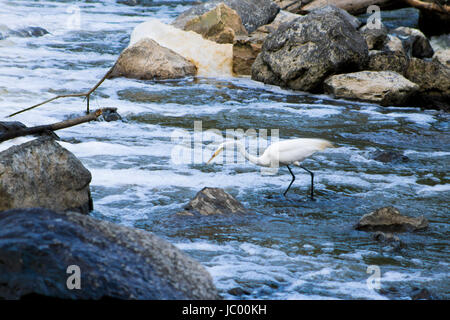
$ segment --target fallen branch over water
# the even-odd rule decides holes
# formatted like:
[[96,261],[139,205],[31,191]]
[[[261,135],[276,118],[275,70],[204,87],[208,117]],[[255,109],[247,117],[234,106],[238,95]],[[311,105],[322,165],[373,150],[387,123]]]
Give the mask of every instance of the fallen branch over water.
[[114,65],[102,78],[95,86],[88,91],[84,93],[78,93],[59,95],[27,108],[21,110],[11,114],[6,117],[12,117],[16,115],[30,110],[50,102],[61,98],[72,97],[84,97],[87,101],[87,106],[86,113],[88,113],[89,115],[90,109],[89,102],[91,94],[107,79],[114,68]]
[[6,132],[0,135],[0,143],[11,139],[23,136],[42,133],[49,131],[53,131],[62,129],[70,127],[97,119],[101,114],[109,108],[105,108],[103,109],[99,109],[87,115],[63,121],[52,124],[47,125],[43,125],[32,127],[20,129],[13,131]]
[[403,1],[411,6],[416,8],[419,9],[433,11],[450,14],[450,7],[449,5],[441,4],[440,3],[436,1],[432,2],[426,2],[418,0],[403,0]]

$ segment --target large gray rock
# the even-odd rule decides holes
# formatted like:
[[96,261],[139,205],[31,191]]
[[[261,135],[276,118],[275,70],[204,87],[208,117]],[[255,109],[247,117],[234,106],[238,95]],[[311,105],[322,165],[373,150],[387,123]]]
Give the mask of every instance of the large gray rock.
[[199,191],[196,195],[189,203],[185,208],[185,211],[179,212],[178,215],[198,215],[196,214],[205,215],[223,214],[236,213],[246,213],[247,211],[240,202],[220,188],[212,188],[206,187]]
[[448,68],[450,68],[450,48],[448,49],[441,49],[436,51],[433,57],[433,61],[435,62],[439,62],[440,63]]
[[359,230],[368,231],[402,232],[407,231],[415,231],[427,228],[428,226],[428,220],[422,216],[418,218],[410,217],[402,215],[395,207],[383,207],[363,216],[355,226],[355,229]]
[[194,6],[181,14],[172,22],[174,26],[184,30],[187,22],[194,18],[203,14],[215,8],[218,3],[223,3],[237,12],[241,18],[244,26],[249,34],[255,30],[260,26],[270,23],[274,20],[280,9],[275,3],[270,0],[212,0],[207,2]]
[[170,79],[196,75],[197,68],[193,63],[172,50],[159,45],[156,41],[148,38],[144,38],[126,49],[121,53],[108,78],[123,77],[146,80],[159,79]]
[[42,207],[60,211],[72,210],[87,214],[93,208],[89,185],[91,178],[91,174],[75,156],[52,139],[46,137],[30,141],[20,145],[12,147],[0,153],[0,211],[16,208]]
[[324,83],[325,92],[331,94],[335,97],[360,100],[374,102],[383,105],[401,105],[407,103],[410,99],[418,90],[419,86],[408,80],[398,73],[390,71],[363,71],[353,73],[334,75],[326,79]]
[[[129,299],[216,299],[220,298],[209,274],[200,264],[169,243],[147,232],[114,224],[110,222],[97,220],[91,217],[72,212],[66,213],[57,213],[44,209],[34,208],[0,212],[0,299],[19,299],[31,294],[35,295],[68,299],[97,299],[106,298]],[[75,274],[66,272],[71,264],[79,267],[82,288],[69,290],[66,283],[74,283],[69,277]]]
[[435,109],[450,110],[450,68],[449,68],[438,62],[421,60],[416,58],[411,58],[405,75],[409,80],[414,82],[420,86],[417,99],[414,99],[418,106],[431,108]]
[[296,90],[313,91],[321,91],[323,79],[333,74],[360,70],[366,64],[368,56],[368,48],[365,40],[361,35],[347,19],[340,8],[329,6],[323,8],[316,10],[305,16],[300,17],[287,24],[282,24],[277,30],[268,36],[263,45],[262,50],[252,67],[252,79],[266,83],[278,85]]
[[281,10],[274,21],[269,24],[260,27],[249,35],[240,36],[236,37],[233,47],[233,72],[238,75],[251,75],[251,68],[256,58],[260,52],[264,41],[269,34],[277,30],[281,24],[290,22],[300,16],[283,10]]

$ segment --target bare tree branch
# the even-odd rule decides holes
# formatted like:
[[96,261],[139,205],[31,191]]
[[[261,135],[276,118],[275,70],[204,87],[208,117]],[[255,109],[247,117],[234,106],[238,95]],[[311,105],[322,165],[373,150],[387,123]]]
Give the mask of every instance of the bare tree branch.
[[53,131],[62,129],[70,127],[97,119],[107,108],[103,109],[99,109],[87,115],[67,120],[48,125],[43,125],[32,127],[20,129],[12,131],[6,132],[0,135],[0,143],[11,139],[23,136],[29,135],[36,134],[48,131]]
[[409,5],[418,9],[433,11],[450,14],[450,7],[449,5],[441,4],[433,2],[426,2],[418,0],[402,0]]
[[59,95],[32,106],[21,110],[11,114],[6,117],[12,117],[23,112],[28,111],[45,104],[50,102],[61,98],[74,97],[85,97],[85,98],[87,102],[87,106],[86,113],[88,113],[89,115],[90,110],[90,106],[89,104],[90,100],[90,96],[108,77],[112,71],[114,67],[114,65],[102,78],[100,81],[98,81],[96,85],[88,91],[84,93],[75,93],[69,94]]

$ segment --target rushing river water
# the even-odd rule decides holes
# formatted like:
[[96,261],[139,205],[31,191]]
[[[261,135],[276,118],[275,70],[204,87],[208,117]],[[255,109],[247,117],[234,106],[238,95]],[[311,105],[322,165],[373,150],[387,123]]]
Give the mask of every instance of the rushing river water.
[[[149,231],[169,241],[202,263],[211,274],[217,287],[226,299],[386,299],[384,295],[367,287],[368,265],[380,266],[382,289],[397,288],[394,298],[407,299],[412,288],[427,288],[440,298],[450,298],[448,201],[450,194],[449,171],[450,142],[448,114],[411,108],[383,107],[284,90],[252,81],[247,78],[191,78],[173,81],[140,81],[121,78],[103,82],[91,99],[91,107],[117,107],[124,121],[90,123],[58,131],[62,145],[74,153],[92,173],[91,189],[95,207],[92,216]],[[136,25],[153,17],[168,23],[193,2],[155,0],[152,5],[131,7],[110,1],[10,1],[0,0],[0,23],[12,29],[33,26],[46,28],[51,34],[36,38],[11,37],[0,41],[0,119],[5,120],[6,115],[61,93],[84,92],[94,85],[114,63],[118,55],[128,44],[130,34]],[[194,133],[194,121],[202,121],[203,130],[215,128],[225,133],[227,129],[269,129],[278,129],[280,139],[295,137],[320,137],[332,141],[338,147],[318,154],[303,164],[315,173],[317,202],[308,200],[309,175],[300,169],[295,169],[297,179],[287,199],[280,196],[291,180],[289,173],[284,167],[276,175],[262,175],[260,168],[246,162],[207,165],[203,163],[174,163],[170,153],[181,143],[171,138],[175,130]],[[407,248],[394,250],[373,240],[370,233],[355,231],[352,227],[364,213],[391,204],[408,216],[425,216],[431,224],[426,231],[399,235]],[[247,215],[196,217],[177,216],[190,199],[205,186],[224,188],[252,211]],[[54,123],[82,113],[85,105],[81,98],[58,100],[12,118],[28,125]],[[410,161],[386,164],[371,159],[371,153],[378,149],[403,153]],[[215,149],[210,141],[192,142],[197,156],[210,156]],[[21,138],[0,145],[1,150],[11,145],[31,138]],[[389,23],[396,23],[391,15]],[[251,143],[255,137],[246,137]]]

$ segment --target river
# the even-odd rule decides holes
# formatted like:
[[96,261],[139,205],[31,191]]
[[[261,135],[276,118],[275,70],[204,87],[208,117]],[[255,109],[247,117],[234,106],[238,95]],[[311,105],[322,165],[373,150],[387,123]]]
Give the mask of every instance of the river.
[[[388,299],[385,295],[368,287],[368,267],[374,265],[380,268],[382,289],[394,288],[393,298],[408,299],[412,288],[426,288],[439,297],[450,299],[448,200],[450,196],[449,163],[450,150],[449,115],[438,111],[404,107],[383,107],[373,104],[334,99],[324,95],[314,95],[286,90],[252,81],[248,78],[203,77],[166,81],[139,81],[121,78],[105,81],[91,98],[91,108],[116,107],[124,121],[89,123],[58,131],[62,145],[74,153],[92,173],[91,191],[94,202],[93,217],[149,231],[169,241],[204,265],[211,274],[220,293],[227,299]],[[7,115],[58,94],[87,91],[104,75],[127,45],[133,28],[152,17],[168,23],[193,3],[188,1],[154,1],[150,6],[128,6],[111,1],[10,1],[0,0],[0,24],[12,29],[33,26],[44,27],[51,34],[35,38],[10,37],[0,41],[0,119],[5,120]],[[209,139],[194,140],[194,121],[202,121],[202,130],[219,129],[224,135],[227,129],[243,129],[235,134],[250,143],[266,141],[262,135],[267,128],[268,140],[277,128],[280,140],[295,137],[317,137],[332,141],[337,148],[318,153],[303,164],[315,173],[316,201],[309,201],[308,194],[310,177],[307,172],[294,168],[297,178],[287,198],[280,196],[291,180],[286,167],[274,175],[262,174],[260,168],[243,161],[208,165],[201,161],[176,162],[170,154],[181,142],[173,137],[174,132],[183,132],[196,157],[211,156],[215,146]],[[394,250],[373,240],[370,233],[356,231],[352,227],[363,214],[387,205],[395,206],[404,214],[415,217],[423,215],[431,222],[427,231],[399,234],[407,248]],[[204,217],[176,216],[204,186],[223,188],[249,208],[250,214]],[[29,126],[56,122],[81,114],[86,105],[80,97],[58,100],[14,117]],[[372,159],[371,154],[376,150],[400,152],[410,161],[386,164]],[[1,145],[2,150],[11,144],[25,141],[30,138],[20,138]],[[254,129],[259,136],[244,135],[248,129]],[[395,24],[395,16],[388,21]]]

